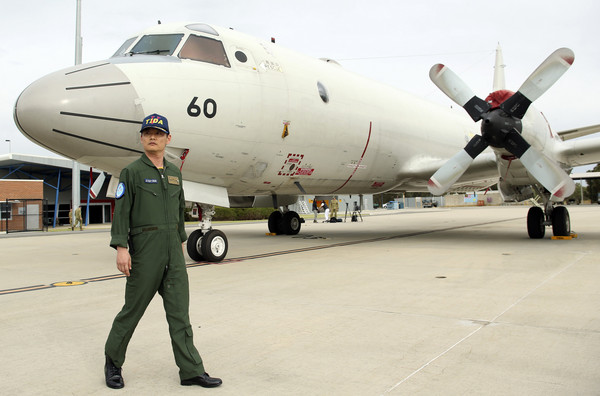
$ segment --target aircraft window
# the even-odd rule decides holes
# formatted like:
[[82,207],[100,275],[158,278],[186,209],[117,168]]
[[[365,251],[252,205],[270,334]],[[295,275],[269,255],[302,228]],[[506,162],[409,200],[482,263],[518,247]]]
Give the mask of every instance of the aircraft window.
[[328,103],[329,99],[328,91],[327,90],[324,85],[320,82],[318,82],[317,85],[318,90],[319,94],[324,103]]
[[147,35],[142,37],[141,39],[128,54],[132,55],[141,54],[168,55],[172,55],[182,38],[184,34],[167,34],[165,35]]
[[201,36],[190,35],[180,52],[179,57],[183,59],[189,59],[230,67],[230,64],[221,41]]
[[194,24],[186,25],[186,29],[187,28],[191,30],[212,35],[219,36],[218,32],[210,26],[205,24],[197,23],[199,24]]
[[243,63],[247,62],[248,58],[245,53],[244,53],[241,51],[236,51],[235,54],[236,59],[240,62]]
[[126,53],[126,51],[137,38],[136,36],[125,41],[121,46],[112,56],[113,57],[124,56]]

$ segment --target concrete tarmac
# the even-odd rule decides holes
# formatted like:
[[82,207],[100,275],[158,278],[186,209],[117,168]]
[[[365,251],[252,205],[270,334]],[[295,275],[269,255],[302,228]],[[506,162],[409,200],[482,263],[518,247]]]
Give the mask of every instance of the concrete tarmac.
[[188,257],[191,294],[191,316],[195,340],[209,374],[223,378],[223,386],[213,389],[180,386],[160,297],[155,297],[132,338],[123,370],[125,389],[107,389],[103,377],[103,347],[113,319],[123,304],[125,279],[116,271],[114,250],[109,247],[109,228],[83,231],[0,235],[0,330],[2,346],[0,393],[4,395],[155,395],[170,394],[259,395],[600,395],[600,206],[568,206],[576,240],[551,240],[551,228],[543,240],[529,240],[526,230],[527,207],[436,208],[419,210],[375,211],[360,223],[306,223],[298,236],[266,236],[266,222],[217,225],[229,238],[230,247],[226,262],[218,264],[194,263]]

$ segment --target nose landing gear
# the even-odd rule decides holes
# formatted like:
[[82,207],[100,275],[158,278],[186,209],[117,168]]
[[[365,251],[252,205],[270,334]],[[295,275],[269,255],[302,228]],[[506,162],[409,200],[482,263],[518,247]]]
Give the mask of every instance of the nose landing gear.
[[188,238],[187,243],[187,251],[190,258],[197,262],[201,261],[218,262],[222,261],[226,256],[228,249],[228,241],[224,233],[220,230],[212,229],[212,217],[215,213],[213,205],[198,204],[201,209],[202,219],[200,223],[201,228],[192,232]]

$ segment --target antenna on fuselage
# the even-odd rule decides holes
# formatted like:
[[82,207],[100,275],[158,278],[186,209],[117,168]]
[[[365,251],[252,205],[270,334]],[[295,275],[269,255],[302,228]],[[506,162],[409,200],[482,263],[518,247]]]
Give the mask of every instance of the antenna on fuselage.
[[505,80],[505,75],[504,70],[505,66],[503,60],[502,50],[499,42],[496,49],[496,54],[494,70],[493,91],[504,90],[506,85]]

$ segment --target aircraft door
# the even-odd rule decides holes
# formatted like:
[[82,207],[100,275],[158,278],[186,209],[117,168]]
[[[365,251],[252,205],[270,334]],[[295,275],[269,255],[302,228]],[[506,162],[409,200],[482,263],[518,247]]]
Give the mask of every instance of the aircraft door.
[[238,120],[236,120],[236,125],[239,129],[243,129],[246,136],[251,135],[255,132],[259,122],[259,112],[257,112],[257,105],[261,100],[261,92],[259,86],[260,81],[256,63],[253,55],[249,49],[236,46],[231,46],[229,52],[233,55],[232,60],[232,66],[236,69],[236,73],[238,86],[238,101],[239,107]]

